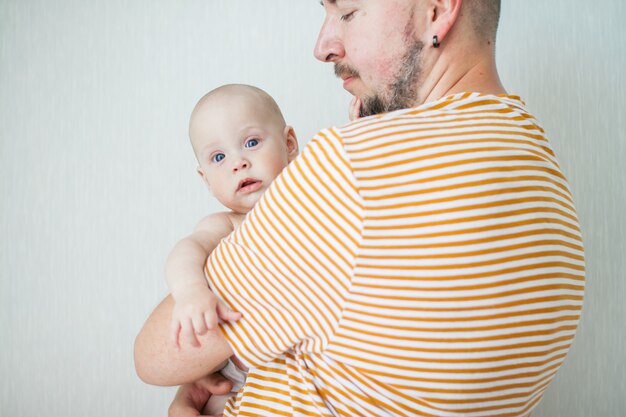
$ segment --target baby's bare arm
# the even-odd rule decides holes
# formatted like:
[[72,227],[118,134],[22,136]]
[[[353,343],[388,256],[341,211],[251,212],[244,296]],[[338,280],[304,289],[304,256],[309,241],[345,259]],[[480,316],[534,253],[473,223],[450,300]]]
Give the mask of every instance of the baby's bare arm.
[[173,249],[167,259],[165,268],[166,282],[176,300],[176,292],[185,286],[201,284],[207,286],[204,274],[204,266],[207,258],[223,238],[233,231],[233,225],[228,213],[216,213],[206,217],[199,222],[192,234],[178,242]]
[[204,266],[209,255],[217,246],[222,238],[226,237],[234,228],[231,213],[218,213],[206,217],[198,225],[192,234],[179,242],[172,251],[166,263],[166,278],[175,302],[172,314],[170,330],[170,339],[173,346],[179,346],[179,336],[193,346],[199,346],[198,335],[203,335],[207,332],[216,328],[219,320],[236,320],[240,319],[240,314],[232,311],[211,292],[204,274]]

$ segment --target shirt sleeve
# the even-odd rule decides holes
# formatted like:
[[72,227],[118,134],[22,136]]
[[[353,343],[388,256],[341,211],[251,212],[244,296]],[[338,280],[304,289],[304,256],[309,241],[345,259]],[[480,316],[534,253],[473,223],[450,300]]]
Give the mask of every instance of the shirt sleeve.
[[206,270],[211,288],[230,306],[244,315],[237,323],[224,323],[221,328],[237,356],[250,367],[259,367],[290,349],[300,349],[305,352],[322,352],[337,327],[351,283],[362,230],[362,206],[355,179],[341,141],[336,131],[327,130],[319,133],[302,152],[275,180],[249,214],[240,228],[221,242],[208,259]]

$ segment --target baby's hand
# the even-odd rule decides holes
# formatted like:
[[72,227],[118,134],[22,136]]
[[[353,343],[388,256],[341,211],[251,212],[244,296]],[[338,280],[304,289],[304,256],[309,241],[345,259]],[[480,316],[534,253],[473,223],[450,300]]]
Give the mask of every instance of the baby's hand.
[[175,302],[172,315],[171,330],[171,341],[176,348],[180,347],[179,340],[179,336],[193,346],[198,347],[200,344],[196,335],[204,335],[209,331],[217,328],[219,318],[225,321],[237,320],[241,317],[241,313],[234,312],[227,306],[211,291],[207,285],[199,284],[192,284],[179,289],[173,294]]
[[356,96],[354,96],[351,101],[350,103],[349,110],[349,117],[350,121],[354,121],[360,117],[360,112],[361,106],[362,104],[361,99]]

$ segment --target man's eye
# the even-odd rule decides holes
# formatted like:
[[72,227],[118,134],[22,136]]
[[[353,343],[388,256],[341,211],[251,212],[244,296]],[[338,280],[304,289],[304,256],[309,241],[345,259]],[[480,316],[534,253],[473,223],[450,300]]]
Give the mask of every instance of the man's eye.
[[355,14],[354,10],[353,12],[348,13],[341,16],[340,19],[341,21],[346,22],[351,21],[354,16],[354,12]]
[[256,146],[259,144],[259,140],[255,138],[253,138],[246,141],[244,146],[247,148],[251,148]]
[[216,163],[221,161],[225,158],[225,154],[221,153],[217,153],[211,157],[211,161]]

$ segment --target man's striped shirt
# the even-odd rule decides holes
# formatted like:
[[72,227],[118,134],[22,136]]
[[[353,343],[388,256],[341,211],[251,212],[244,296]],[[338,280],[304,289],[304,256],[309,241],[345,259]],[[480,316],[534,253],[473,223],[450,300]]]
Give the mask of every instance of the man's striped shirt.
[[580,230],[569,188],[541,127],[517,97],[462,93],[414,108],[358,120],[345,126],[321,131],[277,178],[238,230],[224,240],[207,261],[207,271],[213,290],[244,317],[237,323],[223,325],[223,330],[236,355],[251,368],[245,385],[226,408],[226,416],[529,416],[565,358],[579,322],[584,290],[584,257]]

